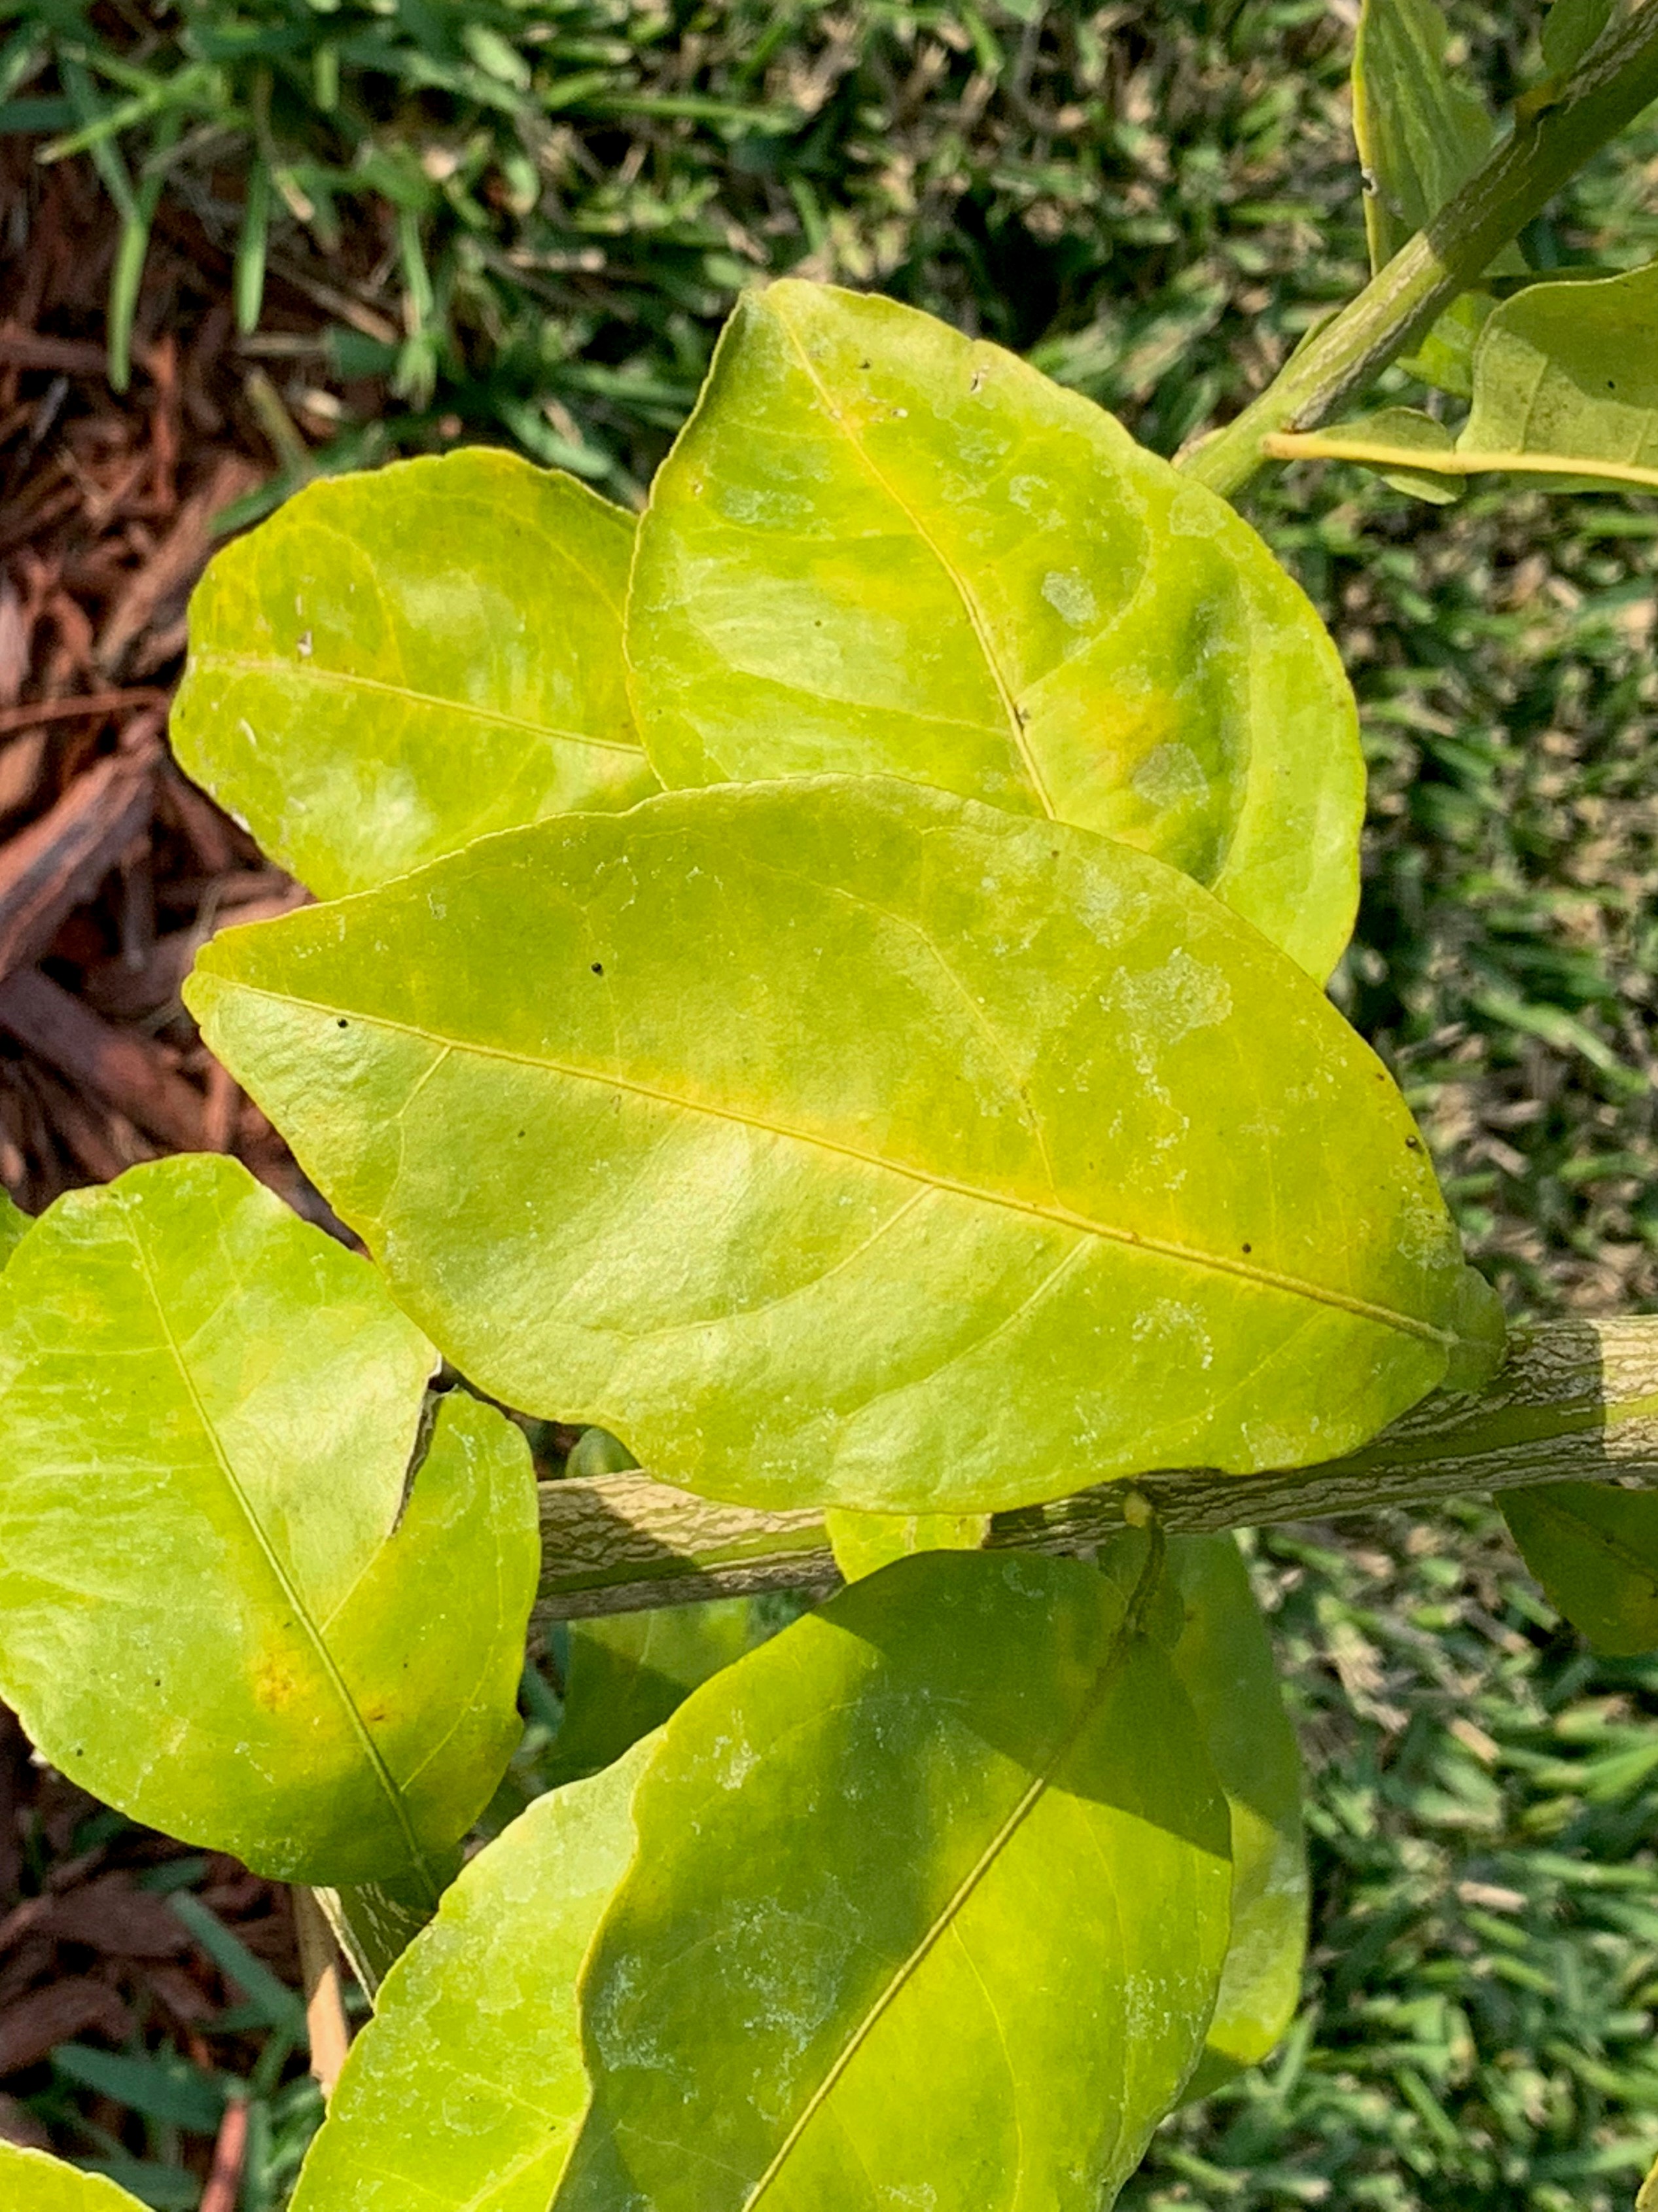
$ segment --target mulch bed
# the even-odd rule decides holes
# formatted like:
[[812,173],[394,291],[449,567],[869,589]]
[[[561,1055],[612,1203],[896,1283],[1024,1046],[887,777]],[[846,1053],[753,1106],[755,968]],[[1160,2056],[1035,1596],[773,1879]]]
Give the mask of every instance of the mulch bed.
[[[183,242],[153,246],[128,394],[109,389],[101,333],[114,226],[92,177],[71,163],[43,172],[17,146],[0,147],[0,1180],[26,1211],[181,1148],[232,1152],[298,1210],[319,1218],[321,1206],[269,1123],[203,1048],[179,995],[196,950],[217,926],[281,910],[305,896],[169,760],[165,737],[168,699],[182,664],[186,599],[213,546],[215,517],[273,473],[233,342],[223,271],[203,267]],[[0,2135],[39,2144],[45,2131],[17,2100],[46,2085],[48,2053],[64,2041],[169,2040],[203,2065],[242,2072],[253,2045],[215,2033],[217,2016],[239,1998],[144,1876],[181,1847],[103,1816],[94,1801],[33,1759],[15,1719],[0,1711]],[[195,1894],[290,1985],[300,1978],[286,1891],[216,1856],[191,1883]]]

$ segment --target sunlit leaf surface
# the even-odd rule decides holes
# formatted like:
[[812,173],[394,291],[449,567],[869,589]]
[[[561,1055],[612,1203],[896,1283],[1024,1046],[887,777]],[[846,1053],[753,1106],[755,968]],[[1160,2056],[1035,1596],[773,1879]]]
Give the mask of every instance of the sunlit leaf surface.
[[0,1686],[40,1751],[66,1775],[135,1818],[283,1878],[338,1885],[379,1879],[434,1903],[451,1851],[491,1792],[519,1735],[513,1696],[540,1558],[529,1455],[520,1433],[495,1410],[461,1395],[440,1402],[421,1459],[423,1394],[435,1354],[363,1261],[293,1214],[232,1160],[187,1155],[133,1169],[111,1186],[68,1194],[43,1217],[0,1280]]
[[635,524],[572,477],[481,448],[315,483],[216,556],[191,603],[189,670],[170,718],[173,743],[185,768],[252,830],[264,850],[321,896],[369,887],[488,833],[570,808],[623,808],[654,787],[632,725],[622,659],[622,613]]
[[856,2212],[928,2202],[981,2212],[1100,2212],[1134,2165],[1197,2057],[1225,1950],[1230,1883],[1227,1810],[1166,1653],[1125,1627],[1122,1599],[1104,1576],[1077,1562],[938,1551],[913,1557],[858,1583],[695,1693],[673,1718],[635,1796],[639,1856],[603,1923],[584,1985],[593,2108],[555,2205],[563,2212]]
[[822,780],[665,795],[627,817],[572,817],[493,840],[374,895],[221,935],[203,951],[188,995],[214,1048],[271,1114],[338,1212],[363,1235],[406,1307],[474,1382],[522,1409],[611,1428],[665,1479],[746,1503],[834,1504],[902,1513],[988,1511],[1154,1466],[1201,1464],[1242,1473],[1350,1449],[1445,1376],[1488,1371],[1502,1333],[1491,1294],[1466,1268],[1418,1135],[1388,1074],[1304,975],[1187,877],[1124,846],[889,780]]
[[669,787],[824,772],[890,773],[1122,838],[1197,876],[1322,980],[1345,946],[1354,912],[1363,772],[1352,698],[1331,643],[1308,601],[1233,508],[1136,445],[1108,415],[1007,354],[890,301],[788,280],[739,300],[695,415],[656,480],[641,535],[627,617],[639,726],[658,774]]

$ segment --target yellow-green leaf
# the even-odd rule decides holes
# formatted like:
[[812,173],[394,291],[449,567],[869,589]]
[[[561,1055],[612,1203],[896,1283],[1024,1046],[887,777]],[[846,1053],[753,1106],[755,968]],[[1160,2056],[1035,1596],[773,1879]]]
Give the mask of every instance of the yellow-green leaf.
[[836,1565],[847,1582],[857,1580],[899,1559],[928,1549],[975,1549],[982,1547],[990,1528],[990,1516],[940,1514],[893,1516],[832,1508],[826,1516],[826,1525]]
[[1492,1294],[1467,1269],[1417,1130],[1386,1071],[1297,967],[1186,876],[1125,846],[889,779],[818,779],[664,795],[625,817],[573,817],[494,839],[377,893],[220,935],[202,951],[187,996],[213,1048],[287,1133],[308,1171],[379,1258],[398,1298],[475,1382],[525,1411],[609,1427],[666,1480],[756,1504],[841,1504],[897,1513],[991,1511],[1156,1466],[1200,1464],[1245,1474],[1350,1450],[1442,1379],[1488,1373],[1502,1339]]
[[1271,1644],[1235,1539],[1224,1535],[1169,1539],[1168,1570],[1184,1614],[1171,1659],[1228,1800],[1233,1869],[1230,1940],[1203,2059],[1186,2093],[1199,2098],[1267,2056],[1288,2027],[1298,2003],[1308,1920],[1308,1873],[1301,1816],[1301,1763],[1296,1736],[1284,1707]]
[[0,1191],[0,1270],[3,1268],[33,1224],[33,1218],[22,1212],[4,1191]]
[[1549,477],[1534,478],[1555,489],[1588,488],[1609,481],[1658,491],[1658,262],[1624,275],[1600,280],[1535,284],[1498,307],[1486,324],[1476,356],[1473,405],[1457,442],[1462,456],[1487,455],[1485,466],[1523,469],[1519,455],[1548,455],[1556,465]]
[[462,1396],[442,1401],[421,1458],[423,1392],[436,1356],[363,1261],[293,1214],[232,1160],[186,1155],[136,1168],[111,1185],[62,1197],[37,1224],[0,1280],[0,1689],[52,1765],[129,1815],[278,1877],[339,1886],[380,1880],[434,1903],[452,1850],[492,1791],[519,1737],[514,1695],[539,1557],[529,1453],[518,1430],[491,1408]]
[[410,1947],[380,1986],[374,2015],[355,2039],[323,2125],[308,2152],[290,2212],[545,2212],[588,2105],[577,1985],[597,1925],[634,1853],[633,1797],[656,1745],[647,1739],[602,1775],[543,1796],[468,1865],[444,1897],[434,1921]]
[[625,808],[654,787],[626,702],[621,620],[635,523],[570,477],[481,448],[313,483],[214,558],[191,604],[188,672],[171,715],[173,743],[185,769],[252,831],[264,849],[321,896],[367,888],[494,831],[571,808]]
[[628,609],[628,647],[640,727],[657,772],[670,787],[831,772],[890,773],[1126,840],[1195,875],[1321,980],[1345,945],[1354,910],[1363,782],[1352,697],[1329,639],[1305,598],[1230,506],[1136,445],[1109,416],[1007,354],[891,301],[790,280],[745,295],[732,313],[697,410],[657,478],[641,532]]
[[557,2212],[859,2212],[927,2203],[985,2212],[1097,2212],[1110,2203],[1196,2061],[1226,1946],[1230,1883],[1226,1808],[1166,1653],[1125,1627],[1122,1599],[1104,1577],[1072,1560],[931,1551],[860,1581],[693,1695],[671,1722],[634,1798],[639,1852],[600,1929],[582,1992],[592,2107],[555,2204]]
[[48,2154],[0,2141],[0,2202],[8,2212],[145,2212],[141,2202],[107,2178],[86,2172]]
[[668,1717],[691,1690],[783,1626],[795,1609],[791,1602],[765,1598],[736,1598],[624,1613],[569,1625],[563,1722],[544,1770],[550,1785],[556,1785],[597,1772]]

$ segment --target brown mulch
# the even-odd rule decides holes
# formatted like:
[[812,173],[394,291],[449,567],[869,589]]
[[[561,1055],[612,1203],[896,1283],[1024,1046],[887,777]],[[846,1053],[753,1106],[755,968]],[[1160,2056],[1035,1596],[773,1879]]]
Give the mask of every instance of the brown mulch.
[[27,1212],[38,1212],[67,1188],[108,1180],[137,1162],[180,1148],[233,1152],[298,1209],[319,1218],[319,1206],[268,1122],[203,1050],[179,997],[197,947],[220,924],[280,909],[303,896],[171,762],[164,742],[167,702],[182,661],[187,597],[214,545],[216,517],[270,477],[273,460],[246,393],[254,378],[234,346],[222,283],[180,243],[152,246],[128,394],[110,391],[101,338],[112,228],[91,174],[71,165],[41,170],[15,148],[0,158],[0,1180]]
[[[234,823],[180,775],[166,750],[167,706],[182,665],[186,599],[215,543],[215,517],[272,474],[273,462],[232,336],[224,270],[202,266],[185,242],[152,247],[129,393],[111,392],[101,339],[113,228],[94,179],[72,164],[41,171],[15,146],[0,145],[0,1182],[32,1213],[71,1187],[109,1180],[133,1164],[180,1148],[232,1152],[300,1211],[323,1218],[321,1206],[265,1119],[204,1051],[179,996],[196,950],[219,924],[281,909],[303,896]],[[41,2124],[21,2101],[49,2082],[48,2054],[64,2041],[171,2043],[205,2066],[245,2072],[255,2046],[216,2024],[240,1998],[144,1878],[182,1847],[113,1820],[62,1777],[34,1762],[14,1718],[0,1710],[0,2137],[43,2144]],[[211,1856],[191,1890],[290,1985],[300,1978],[287,1891]],[[82,2098],[94,2119],[118,2133],[122,2114]]]
[[[50,2053],[61,2044],[88,2042],[124,2048],[167,2044],[207,2071],[246,2075],[258,2051],[244,2027],[221,2021],[246,1995],[226,1980],[148,1879],[184,1855],[173,1841],[113,1820],[94,1801],[52,1770],[36,1765],[15,1718],[0,1710],[0,2140],[84,2153],[80,2140],[55,2145],[24,2100],[50,2083]],[[189,1888],[264,1966],[291,1987],[301,1980],[294,1925],[287,1888],[252,1875],[231,1857],[212,1853],[192,1873]],[[118,2137],[131,2123],[108,2099],[81,2100],[88,2119]]]

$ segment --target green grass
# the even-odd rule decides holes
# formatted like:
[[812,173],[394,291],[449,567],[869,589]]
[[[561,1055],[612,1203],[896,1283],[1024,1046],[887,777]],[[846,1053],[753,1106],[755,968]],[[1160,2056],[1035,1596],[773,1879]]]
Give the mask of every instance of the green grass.
[[[720,321],[740,283],[786,270],[880,288],[1027,352],[1166,453],[1268,376],[1313,319],[1361,279],[1363,232],[1342,97],[1347,33],[1327,0],[1187,0],[1156,6],[629,0],[246,0],[161,6],[0,0],[0,127],[91,146],[126,217],[128,289],[147,220],[180,226],[252,335],[249,350],[324,467],[480,436],[508,441],[635,501],[694,394]],[[1595,1667],[1552,1622],[1485,1510],[1261,1538],[1256,1554],[1310,1752],[1318,1944],[1303,2022],[1268,2069],[1168,2127],[1128,2201],[1137,2212],[1330,2205],[1384,2212],[1604,2212],[1626,2205],[1658,2142],[1658,1918],[1651,1865],[1658,1663]],[[1658,1304],[1658,1151],[1650,1033],[1658,952],[1658,709],[1650,574],[1658,515],[1650,501],[1478,495],[1432,512],[1343,470],[1299,470],[1257,486],[1246,504],[1332,621],[1362,700],[1374,784],[1363,910],[1336,995],[1401,1071],[1473,1245],[1517,1312]],[[1658,252],[1649,178],[1658,133],[1643,126],[1527,234],[1534,263],[1630,265]],[[1522,80],[1540,9],[1452,9],[1481,77],[1501,96]],[[313,2112],[303,2084],[272,2092],[271,2143],[241,2212],[268,2212]],[[294,282],[325,282],[352,301],[308,354],[290,350]],[[72,2074],[46,2100],[66,2128],[80,2108]],[[518,1781],[533,1789],[541,1714]]]
[[1323,1529],[1265,1532],[1254,1545],[1258,1585],[1269,1605],[1311,1768],[1309,1816],[1317,1901],[1307,2008],[1269,2065],[1165,2126],[1123,2212],[1261,2212],[1315,2205],[1391,2212],[1625,2212],[1658,2147],[1658,2065],[1652,2039],[1658,1988],[1658,1897],[1650,1844],[1658,1812],[1658,1661],[1594,1662],[1556,1623],[1514,1559],[1494,1512],[1471,1505],[1412,1522],[1398,1515]]

